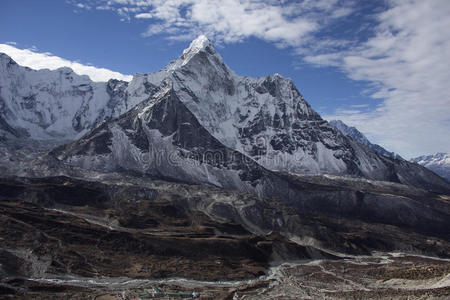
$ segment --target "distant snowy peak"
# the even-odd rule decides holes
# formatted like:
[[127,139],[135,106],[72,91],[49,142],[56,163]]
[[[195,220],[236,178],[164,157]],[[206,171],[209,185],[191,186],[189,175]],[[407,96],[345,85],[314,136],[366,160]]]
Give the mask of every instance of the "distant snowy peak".
[[370,148],[376,152],[384,156],[397,159],[403,159],[401,156],[393,152],[389,152],[384,148],[376,144],[372,144],[366,137],[364,134],[362,134],[359,130],[354,127],[346,125],[345,123],[340,120],[330,120],[329,124],[340,131],[341,133]]
[[450,154],[448,153],[435,153],[437,154],[428,155],[424,155],[411,159],[411,161],[422,164],[433,162],[440,163],[450,163]]
[[421,165],[433,171],[437,174],[441,176],[450,182],[450,153],[437,153],[433,155],[425,155],[414,158],[410,160],[410,161]]
[[346,125],[345,123],[340,120],[330,120],[329,124],[339,130],[343,134],[352,138],[364,145],[368,146],[371,144],[364,134],[363,134],[354,127]]

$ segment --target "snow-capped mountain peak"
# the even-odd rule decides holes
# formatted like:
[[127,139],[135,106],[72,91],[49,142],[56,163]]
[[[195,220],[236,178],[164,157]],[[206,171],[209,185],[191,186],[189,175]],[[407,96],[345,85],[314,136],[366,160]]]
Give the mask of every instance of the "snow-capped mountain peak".
[[225,146],[235,149],[253,158],[266,168],[304,174],[319,174],[323,173],[364,175],[375,178],[380,178],[384,176],[379,158],[362,150],[355,151],[347,139],[339,132],[335,130],[310,107],[290,79],[275,74],[265,77],[254,78],[237,75],[228,67],[207,38],[200,35],[183,53],[179,58],[157,73],[136,75],[127,90],[130,96],[128,100],[137,103],[149,97],[163,81],[172,82],[173,89],[180,99],[206,129]]
[[[117,126],[111,125],[109,135],[117,133],[117,139],[113,139],[114,153],[129,162],[128,156],[138,155],[148,136],[145,127],[138,127],[139,120],[151,123],[152,129],[163,133],[168,131],[164,124],[170,124],[170,128],[179,127],[179,138],[187,142],[201,131],[212,143],[204,145],[205,154],[212,144],[237,151],[267,169],[302,174],[324,174],[362,176],[371,179],[395,181],[410,184],[426,184],[439,187],[439,180],[430,175],[419,166],[413,164],[393,161],[348,138],[332,127],[310,107],[291,80],[278,74],[255,78],[236,75],[225,63],[206,37],[200,35],[183,53],[180,57],[159,72],[135,75],[130,83],[112,80],[106,83],[94,83],[65,69],[56,71],[42,70],[37,71],[10,64],[3,58],[0,72],[0,130],[17,137],[24,129],[31,138],[47,140],[53,138],[72,140],[86,134],[92,136],[92,128],[100,128],[93,133],[101,133],[101,122],[113,119],[136,107],[132,112],[136,117],[123,119],[132,122],[124,125],[124,130],[118,133]],[[100,139],[96,144],[100,152],[86,151],[83,161],[100,160],[107,147]],[[167,137],[167,147],[175,151],[181,141]],[[151,138],[151,146],[160,149],[163,141]],[[178,123],[181,109],[190,121]],[[140,170],[139,160],[133,160],[134,170]],[[157,92],[166,92],[167,85],[171,96],[167,98]],[[194,117],[198,125],[189,127]],[[123,134],[132,136],[130,144]],[[150,99],[166,99],[155,103]],[[132,168],[124,163],[121,168]],[[170,174],[175,170],[167,170]]]
[[450,182],[450,153],[438,153],[431,155],[424,155],[411,159],[410,161],[421,165],[433,171],[437,174],[445,178]]
[[196,62],[201,61],[210,65],[217,69],[221,69],[225,68],[227,72],[232,72],[226,66],[223,61],[223,59],[220,55],[215,49],[213,45],[207,37],[201,34],[198,38],[192,41],[189,47],[185,49],[180,57],[171,63],[159,72],[155,73],[153,77],[160,82],[161,78],[160,79],[161,74],[166,75],[163,73],[172,73],[176,71],[181,71],[181,69],[185,69],[185,66],[191,64],[196,64]]
[[201,35],[191,42],[190,46],[183,51],[183,55],[187,56],[187,55],[191,54],[198,53],[198,52],[206,49],[206,47],[210,47],[212,49],[211,50],[215,51],[214,47],[208,38],[204,35]]

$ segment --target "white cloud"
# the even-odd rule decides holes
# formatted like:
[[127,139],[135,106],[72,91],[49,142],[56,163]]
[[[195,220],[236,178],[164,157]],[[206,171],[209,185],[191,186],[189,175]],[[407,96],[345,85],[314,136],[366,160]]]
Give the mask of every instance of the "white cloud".
[[8,44],[0,44],[0,51],[8,55],[20,65],[29,67],[33,69],[47,69],[54,70],[63,67],[69,67],[76,73],[80,75],[87,75],[94,81],[107,81],[112,78],[126,81],[130,81],[133,77],[130,75],[126,75],[103,68],[99,68],[92,66],[84,65],[78,62],[68,60],[55,56],[50,53],[37,53],[37,48],[33,46],[31,49],[20,49]]
[[378,15],[378,25],[375,29],[375,35],[357,47],[344,51],[319,55],[312,55],[305,58],[307,62],[338,67],[354,80],[363,80],[371,83],[373,89],[371,97],[384,99],[378,108],[369,112],[351,111],[340,109],[332,116],[325,116],[330,119],[338,118],[349,124],[356,127],[380,144],[407,157],[416,156],[420,154],[450,151],[450,17],[450,2],[446,0],[410,1],[391,1],[389,9]]
[[[194,38],[201,33],[206,34],[209,38],[221,43],[239,42],[249,37],[256,37],[266,41],[273,42],[278,46],[283,47],[291,46],[302,47],[309,41],[311,33],[315,32],[326,23],[338,18],[344,17],[350,14],[352,10],[349,0],[306,0],[299,2],[291,2],[272,0],[257,0],[251,1],[231,0],[110,0],[106,2],[107,8],[116,11],[122,19],[127,18],[133,13],[135,19],[146,20],[150,22],[148,29],[143,35],[148,36],[163,33],[168,34],[168,39],[177,40],[188,40]],[[90,0],[90,5],[99,9],[105,9],[105,2],[97,0]]]
[[357,104],[353,105],[350,105],[351,108],[366,108],[370,105],[368,104]]
[[154,16],[152,14],[148,13],[138,13],[140,14],[137,14],[136,13],[135,18],[140,19],[150,19]]

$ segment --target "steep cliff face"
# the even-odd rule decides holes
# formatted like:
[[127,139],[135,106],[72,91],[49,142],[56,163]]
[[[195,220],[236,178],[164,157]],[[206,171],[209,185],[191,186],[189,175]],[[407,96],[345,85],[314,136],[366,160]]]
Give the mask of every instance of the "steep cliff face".
[[[251,159],[240,153],[223,145],[206,130],[180,100],[172,88],[171,84],[163,84],[159,90],[151,97],[120,117],[111,121],[103,123],[82,138],[68,145],[55,149],[52,153],[64,162],[74,166],[108,172],[121,171],[135,172],[148,176],[191,183],[206,184],[228,189],[233,189],[260,195],[275,195],[277,182],[282,182],[277,176],[266,170]],[[287,193],[287,189],[279,193]]]

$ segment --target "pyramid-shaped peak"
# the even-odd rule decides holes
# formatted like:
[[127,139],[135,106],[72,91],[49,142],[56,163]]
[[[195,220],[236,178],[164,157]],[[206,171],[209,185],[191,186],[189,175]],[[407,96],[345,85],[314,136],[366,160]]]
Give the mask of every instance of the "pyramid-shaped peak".
[[183,51],[184,56],[185,55],[189,53],[197,53],[201,51],[206,49],[208,47],[214,49],[214,47],[209,39],[204,35],[200,35],[195,39],[193,40],[188,48]]
[[164,70],[165,72],[169,71],[173,71],[185,66],[189,64],[192,59],[199,56],[202,57],[201,53],[202,54],[207,54],[208,58],[212,64],[217,65],[221,65],[220,69],[224,63],[222,58],[219,53],[217,53],[213,45],[209,39],[204,35],[200,35],[190,43],[189,47],[185,49],[180,57],[176,60],[171,62]]

